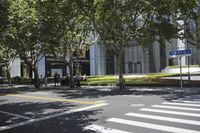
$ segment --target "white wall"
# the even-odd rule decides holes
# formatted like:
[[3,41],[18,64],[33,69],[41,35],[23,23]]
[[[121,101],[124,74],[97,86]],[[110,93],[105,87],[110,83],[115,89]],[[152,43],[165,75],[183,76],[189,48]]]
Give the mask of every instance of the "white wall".
[[90,49],[90,75],[105,75],[106,73],[106,50],[104,45],[100,44],[95,44],[91,46]]
[[[125,55],[124,59],[125,63],[125,73],[128,74],[129,74],[129,62],[132,62],[132,73],[135,73],[135,69],[137,74],[138,73],[142,72],[141,67],[143,66],[141,66],[142,64],[142,49],[140,45],[139,47],[139,45],[135,43],[135,44],[132,45],[127,48],[125,48]],[[140,62],[141,64],[137,64],[135,63]]]
[[90,75],[96,75],[96,71],[95,70],[96,66],[95,61],[95,45],[97,44],[90,46]]
[[[155,43],[154,41],[153,48],[154,56],[155,66],[155,70],[156,72],[160,72],[161,65],[160,64],[160,44],[156,41]],[[163,50],[163,52],[164,52],[164,51]]]
[[11,66],[10,73],[11,78],[17,76],[21,76],[21,63],[20,58],[16,58],[13,62]]
[[42,59],[38,61],[37,65],[39,78],[41,78],[41,74],[43,79],[45,75],[46,77],[45,72],[45,56],[42,57],[42,55],[38,58],[40,58]]

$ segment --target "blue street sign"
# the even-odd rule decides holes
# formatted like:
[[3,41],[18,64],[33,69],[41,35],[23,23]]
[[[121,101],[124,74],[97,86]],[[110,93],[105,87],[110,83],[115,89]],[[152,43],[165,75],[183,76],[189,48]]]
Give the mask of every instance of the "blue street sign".
[[170,56],[173,57],[186,56],[190,56],[192,53],[193,52],[189,49],[185,50],[182,50],[170,51]]

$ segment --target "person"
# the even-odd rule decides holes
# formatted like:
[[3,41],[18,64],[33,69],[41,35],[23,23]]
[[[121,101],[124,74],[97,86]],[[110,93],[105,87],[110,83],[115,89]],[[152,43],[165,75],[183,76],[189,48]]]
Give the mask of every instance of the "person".
[[81,81],[81,77],[79,73],[76,75],[76,86],[77,88],[81,88],[80,81]]
[[44,81],[43,76],[41,73],[40,78],[40,85],[43,86]]
[[66,86],[69,86],[69,77],[67,72],[65,80],[66,83]]
[[85,74],[81,77],[83,77],[83,81],[86,81],[87,79],[87,75]]
[[0,76],[0,83],[2,87],[3,84],[3,77]]
[[60,74],[57,74],[57,85],[59,85],[60,81]]
[[45,87],[47,87],[47,81],[48,83],[47,78],[45,75],[44,80]]
[[58,73],[55,73],[54,76],[54,82],[56,87],[57,85],[57,79],[58,75],[57,77]]

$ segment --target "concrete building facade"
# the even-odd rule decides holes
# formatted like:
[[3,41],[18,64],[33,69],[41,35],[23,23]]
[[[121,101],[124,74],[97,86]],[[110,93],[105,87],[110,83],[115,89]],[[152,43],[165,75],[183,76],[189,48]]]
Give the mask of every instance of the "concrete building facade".
[[[170,58],[170,51],[175,50],[191,49],[193,54],[189,57],[182,57],[182,65],[186,65],[188,64],[193,65],[199,63],[197,62],[196,49],[194,45],[187,44],[185,40],[180,40],[174,39],[169,42],[164,41],[165,45],[161,44],[157,41],[152,44],[150,44],[143,46],[139,45],[137,42],[133,41],[129,42],[129,47],[125,48],[124,59],[124,74],[128,74],[147,73],[161,72],[166,66],[170,66],[179,65],[179,62],[177,58]],[[89,51],[87,51],[84,58],[79,60],[75,61],[74,65],[74,69],[79,69],[81,74],[92,75],[108,75],[117,74],[117,67],[116,60],[112,53],[107,50],[105,45],[99,41],[95,44],[90,47]],[[61,61],[61,58],[57,59],[49,56],[44,56],[38,63],[38,75],[44,77],[44,76],[51,77],[56,73],[59,73],[62,77],[69,73],[66,64],[63,62],[64,58]],[[30,78],[30,76],[35,74],[30,74],[30,70],[26,64],[20,59],[16,58],[12,64],[10,71],[11,77],[19,76],[26,78]],[[2,74],[2,68],[1,71]]]
[[[185,40],[176,39],[172,39],[170,42],[164,41],[164,45],[159,43],[160,42],[156,41],[152,44],[150,44],[143,46],[139,45],[137,42],[133,41],[130,42],[129,46],[125,49],[124,58],[124,74],[147,73],[151,73],[160,72],[167,66],[172,66],[179,65],[179,62],[177,58],[171,58],[170,55],[170,51],[174,50],[178,50],[191,49],[193,54],[189,57],[182,57],[182,65],[184,65],[191,64],[189,65],[197,64],[196,50],[195,46],[193,46],[189,44],[187,44]],[[117,63],[116,65],[116,60],[114,56],[109,54],[110,53],[106,50],[106,46],[100,42],[97,42],[96,44],[90,47],[90,75],[100,75],[115,74],[117,73],[116,69]]]

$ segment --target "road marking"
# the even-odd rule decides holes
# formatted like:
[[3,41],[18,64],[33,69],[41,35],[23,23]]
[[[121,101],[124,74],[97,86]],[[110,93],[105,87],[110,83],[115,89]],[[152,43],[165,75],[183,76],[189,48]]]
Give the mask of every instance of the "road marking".
[[32,118],[20,115],[12,113],[1,111],[0,112],[1,113],[2,113],[14,116],[26,119],[32,119]]
[[154,112],[160,113],[171,114],[180,115],[187,116],[200,117],[200,114],[196,113],[189,113],[185,112],[171,111],[162,110],[156,109],[143,108],[139,110],[143,111]]
[[31,124],[42,121],[49,119],[58,117],[72,113],[74,113],[82,111],[89,110],[95,108],[97,108],[103,106],[108,105],[108,103],[100,103],[102,104],[98,104],[85,107],[76,109],[63,112],[56,114],[51,115],[36,119],[33,119],[26,121],[14,124],[0,127],[0,131],[7,130],[9,129],[18,127],[26,125]]
[[143,96],[139,95],[122,95],[122,97],[129,97],[140,98]]
[[158,116],[154,115],[150,115],[135,113],[128,113],[124,115],[135,117],[144,118],[145,118],[157,120],[166,121],[174,122],[187,124],[196,125],[200,125],[200,121],[189,120],[185,119],[181,119],[168,117]]
[[164,102],[161,104],[174,105],[183,106],[187,106],[200,107],[200,105],[198,104],[189,104],[185,103],[171,102]]
[[107,121],[117,123],[129,125],[134,126],[146,128],[151,129],[163,131],[175,133],[199,133],[199,131],[186,129],[182,128],[180,128],[168,126],[161,125],[148,123],[136,121],[126,120],[127,119],[114,118],[110,118],[112,119],[108,119]]
[[106,103],[108,101],[104,100],[98,100],[100,101],[95,101],[96,104],[101,103]]
[[49,95],[49,92],[30,92],[26,94],[37,95]]
[[158,105],[154,105],[151,107],[161,108],[174,109],[183,110],[196,111],[200,111],[200,109],[196,108],[188,108],[182,107],[168,106]]
[[18,95],[13,94],[9,94],[5,96],[19,97],[20,98],[34,99],[41,100],[53,101],[62,102],[69,102],[83,104],[97,104],[98,102],[99,101],[95,102],[97,101],[88,101],[76,100],[70,99],[56,98],[52,98],[41,96],[29,96],[17,94]]
[[128,132],[116,129],[108,128],[102,126],[96,125],[89,125],[91,126],[87,126],[83,129],[85,130],[89,130],[94,131],[98,133],[130,133],[132,132]]
[[132,104],[129,106],[136,107],[141,107],[146,105],[144,104]]
[[171,100],[172,102],[176,102],[189,103],[200,104],[200,101],[194,101],[182,100]]

